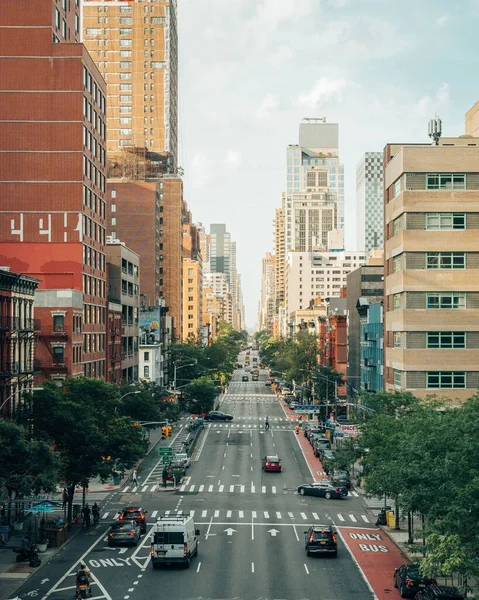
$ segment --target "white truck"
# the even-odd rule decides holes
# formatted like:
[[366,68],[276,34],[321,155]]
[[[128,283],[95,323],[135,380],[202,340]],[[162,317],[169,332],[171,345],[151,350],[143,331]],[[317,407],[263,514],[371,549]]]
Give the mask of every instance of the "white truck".
[[176,513],[172,515],[164,515],[159,518],[154,526],[150,553],[152,566],[155,570],[162,564],[182,563],[189,569],[191,558],[198,555],[198,545],[200,532],[195,527],[192,515],[188,513]]

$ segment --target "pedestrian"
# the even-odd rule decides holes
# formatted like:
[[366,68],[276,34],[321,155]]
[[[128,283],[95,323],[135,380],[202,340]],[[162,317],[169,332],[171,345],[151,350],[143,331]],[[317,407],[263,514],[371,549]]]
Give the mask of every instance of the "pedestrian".
[[66,488],[67,487],[64,487],[62,495],[62,506],[63,510],[65,510],[68,502],[68,492]]
[[137,472],[138,471],[134,470],[132,476],[133,485],[136,486],[138,485],[138,479]]
[[166,465],[165,465],[163,469],[162,474],[163,487],[166,488],[167,486],[168,475],[168,471]]
[[88,529],[90,525],[91,510],[88,504],[88,502],[83,509],[83,518],[84,516],[83,525]]

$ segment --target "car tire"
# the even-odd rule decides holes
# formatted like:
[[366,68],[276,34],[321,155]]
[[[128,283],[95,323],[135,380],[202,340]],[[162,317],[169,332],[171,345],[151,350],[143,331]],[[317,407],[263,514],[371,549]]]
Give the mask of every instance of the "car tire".
[[394,576],[393,584],[394,588],[398,589],[396,588],[398,588],[396,577],[397,576]]
[[337,558],[338,552],[337,554],[337,550],[333,552],[332,556],[335,558]]
[[185,563],[185,568],[188,569],[190,568],[191,562],[191,558],[189,554]]
[[311,554],[307,549],[306,553],[308,557],[312,555]]
[[332,497],[330,492],[328,491],[326,492],[325,493],[325,498],[329,500]]
[[160,567],[159,563],[152,562],[152,567],[154,570],[158,570]]
[[407,592],[402,584],[401,583],[399,590],[401,598],[406,598],[408,596]]
[[301,493],[299,494],[303,496],[305,495],[305,491],[304,488],[300,488],[299,493]]

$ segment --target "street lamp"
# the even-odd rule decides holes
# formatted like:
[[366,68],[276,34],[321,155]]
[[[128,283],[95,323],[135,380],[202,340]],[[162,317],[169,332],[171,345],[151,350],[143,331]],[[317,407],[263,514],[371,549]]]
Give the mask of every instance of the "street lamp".
[[[13,397],[17,395],[18,391],[15,392],[6,398],[6,399],[0,406],[0,414],[5,404]],[[24,390],[24,392],[32,392],[41,391],[44,389],[40,387],[33,387],[28,390]]]
[[139,390],[135,390],[126,393],[120,397],[119,401],[120,401],[124,398],[129,395],[135,394],[139,394],[142,392]]
[[[337,406],[338,400],[337,385],[337,381],[333,379],[334,387],[335,411],[335,415],[337,419]],[[325,379],[327,382],[327,384],[326,399],[329,400],[329,383],[331,380],[327,377],[323,375],[317,374],[317,376],[312,376],[312,379],[316,379],[319,377]]]
[[194,362],[182,365],[181,364],[178,368],[176,362],[174,364],[174,369],[173,388],[173,392],[177,391],[176,390],[177,372],[177,370],[191,366],[195,366],[197,365],[197,361],[198,360],[194,359]]

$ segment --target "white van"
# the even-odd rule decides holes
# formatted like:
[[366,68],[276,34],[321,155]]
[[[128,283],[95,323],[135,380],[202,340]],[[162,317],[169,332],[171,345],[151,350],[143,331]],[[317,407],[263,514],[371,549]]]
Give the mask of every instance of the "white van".
[[192,515],[188,513],[176,513],[173,515],[164,515],[158,519],[153,529],[153,536],[150,549],[152,568],[158,568],[161,564],[184,563],[187,568],[189,567],[191,558],[198,555],[198,544],[200,532],[195,527]]

